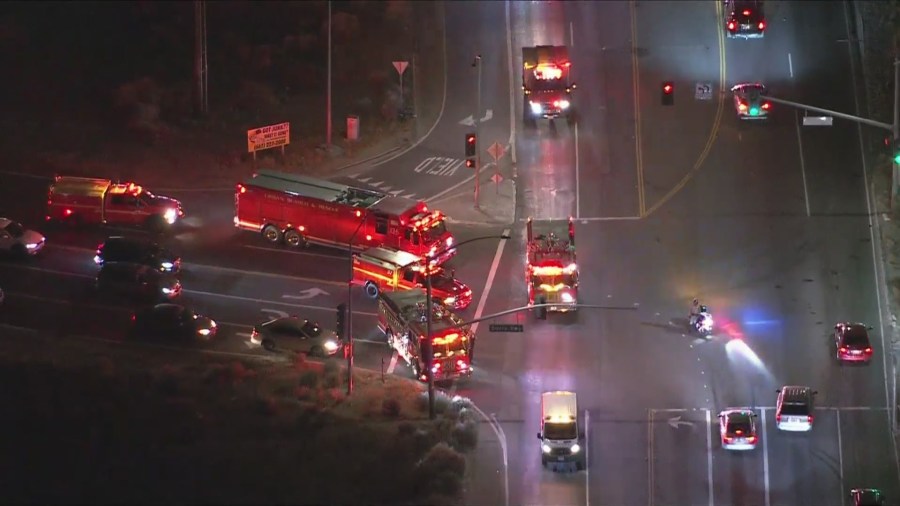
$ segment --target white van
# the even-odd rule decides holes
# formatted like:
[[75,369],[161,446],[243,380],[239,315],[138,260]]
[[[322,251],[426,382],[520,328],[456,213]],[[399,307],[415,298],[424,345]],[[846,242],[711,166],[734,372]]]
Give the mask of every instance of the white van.
[[541,456],[543,465],[553,464],[574,463],[578,470],[584,469],[585,465],[584,450],[581,445],[582,441],[577,415],[577,397],[574,392],[562,391],[542,392],[541,405],[542,416],[541,423],[541,430],[536,436],[541,442]]

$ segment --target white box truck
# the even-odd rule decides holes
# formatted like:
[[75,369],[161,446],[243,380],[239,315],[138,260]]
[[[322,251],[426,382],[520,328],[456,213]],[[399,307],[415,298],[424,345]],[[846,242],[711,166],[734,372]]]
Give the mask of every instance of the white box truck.
[[563,464],[574,464],[577,470],[583,470],[585,466],[584,450],[582,446],[582,437],[578,421],[577,395],[573,392],[563,391],[542,392],[541,403],[541,410],[542,416],[540,430],[537,436],[541,443],[541,453],[542,465],[546,466],[550,464],[555,468]]

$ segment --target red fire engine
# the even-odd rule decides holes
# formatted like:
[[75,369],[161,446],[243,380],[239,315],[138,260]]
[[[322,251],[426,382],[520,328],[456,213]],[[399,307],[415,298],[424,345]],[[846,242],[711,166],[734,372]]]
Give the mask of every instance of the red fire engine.
[[547,118],[566,117],[570,123],[575,119],[571,95],[576,86],[571,80],[571,66],[567,46],[537,46],[535,47],[523,47],[523,114],[525,121],[530,123],[539,118]]
[[405,251],[418,256],[431,255],[435,266],[445,262],[455,254],[452,235],[447,229],[444,215],[439,211],[429,211],[424,202],[297,175],[266,170],[262,170],[236,186],[234,223],[237,228],[258,232],[270,243],[285,243],[293,247],[301,247],[311,243],[341,248],[351,247],[356,250],[385,246]]
[[[536,314],[541,319],[545,318],[547,310],[563,312],[575,310],[577,302],[578,272],[576,260],[574,224],[571,217],[568,221],[567,231],[559,222],[545,222],[536,226],[530,216],[527,221],[527,254],[526,281],[528,289],[529,306],[536,304],[552,304],[548,307],[535,308]],[[536,236],[534,228],[538,228]],[[565,236],[569,240],[561,240]]]
[[[426,293],[421,288],[394,292],[381,292],[378,296],[378,327],[385,333],[388,343],[411,368],[415,377],[422,381],[427,380],[426,371]],[[471,358],[474,345],[474,336],[461,319],[435,300],[432,309],[432,335],[431,344],[433,356],[432,369],[435,381],[442,381],[470,376],[472,372]]]
[[[354,284],[363,285],[369,297],[376,298],[381,290],[404,290],[414,288],[424,288],[427,282],[424,263],[421,257],[402,251],[380,247],[366,250],[353,256],[353,264]],[[433,298],[452,308],[462,310],[472,302],[472,291],[468,286],[456,279],[452,273],[439,266],[432,266],[430,270]]]
[[49,187],[46,220],[80,224],[109,224],[143,226],[158,230],[173,224],[184,215],[181,203],[177,200],[168,197],[158,196],[131,182],[117,183],[107,179],[66,176],[57,176]]

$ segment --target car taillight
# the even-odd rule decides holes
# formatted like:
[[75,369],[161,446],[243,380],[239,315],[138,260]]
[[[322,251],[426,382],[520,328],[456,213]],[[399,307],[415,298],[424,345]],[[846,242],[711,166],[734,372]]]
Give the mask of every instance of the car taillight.
[[751,436],[747,438],[747,441],[750,443],[755,443],[757,438],[755,437],[757,436]]
[[71,216],[73,213],[72,209],[65,209],[63,213],[65,217],[66,216]]
[[769,110],[771,108],[771,104],[767,102],[764,102],[761,107],[765,110]]
[[751,13],[752,12],[748,9],[746,9],[742,11],[742,13],[745,17],[749,17]]
[[765,29],[765,23],[764,21],[760,21],[758,24],[758,28],[761,32],[762,31]]
[[736,23],[733,21],[729,21],[727,25],[728,30],[730,31],[734,31],[736,28]]
[[727,443],[731,443],[733,440],[733,438],[729,436],[725,436],[723,439],[724,442]]
[[258,338],[259,334],[259,332],[254,328],[251,334],[251,337],[254,338]]
[[849,349],[845,346],[841,346],[839,349],[840,352],[842,353],[846,353],[848,350]]
[[807,422],[812,425],[814,417],[812,415],[808,415],[807,418]]
[[746,111],[748,107],[748,105],[744,102],[740,102],[738,106],[738,109],[741,111]]
[[868,347],[864,350],[866,354],[872,354],[873,351],[871,347]]
[[780,414],[776,414],[776,422],[780,422],[782,417],[782,415]]
[[136,320],[136,315],[134,314],[132,314],[131,319],[132,322],[135,322]]

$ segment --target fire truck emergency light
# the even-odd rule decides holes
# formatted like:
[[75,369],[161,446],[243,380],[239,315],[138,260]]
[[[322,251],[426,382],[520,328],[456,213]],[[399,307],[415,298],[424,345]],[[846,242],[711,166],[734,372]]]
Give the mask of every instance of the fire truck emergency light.
[[536,79],[541,80],[554,80],[562,78],[562,69],[555,64],[540,64],[535,68],[534,73]]

